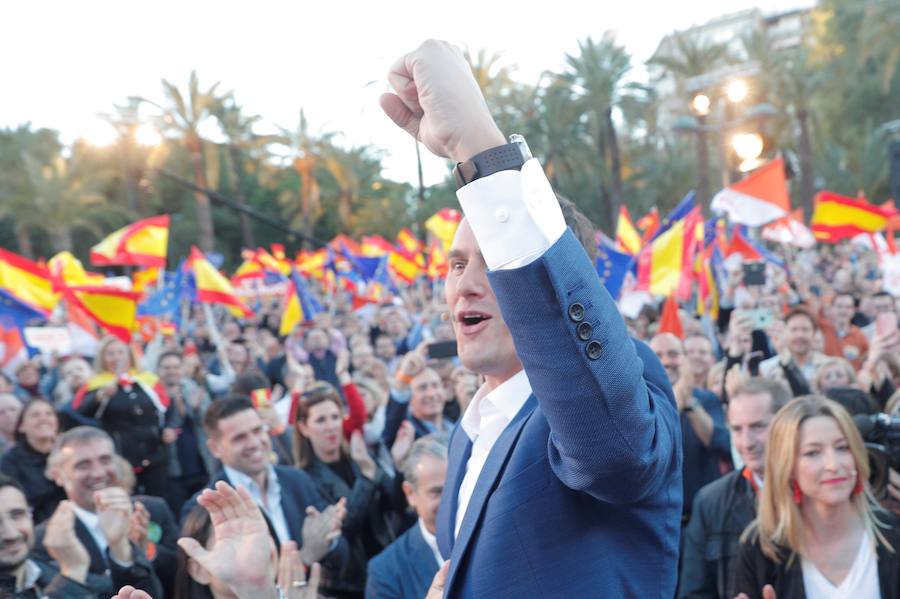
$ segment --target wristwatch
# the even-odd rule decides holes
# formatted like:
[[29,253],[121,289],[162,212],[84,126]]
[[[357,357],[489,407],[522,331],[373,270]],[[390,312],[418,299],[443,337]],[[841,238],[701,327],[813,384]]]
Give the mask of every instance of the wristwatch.
[[523,136],[519,134],[512,134],[509,138],[509,143],[486,150],[463,162],[457,163],[453,170],[453,174],[458,189],[476,180],[504,170],[519,170],[527,160],[532,158],[530,150]]
[[698,408],[698,400],[693,396],[690,401],[683,407],[681,411],[687,413],[694,411],[697,406]]

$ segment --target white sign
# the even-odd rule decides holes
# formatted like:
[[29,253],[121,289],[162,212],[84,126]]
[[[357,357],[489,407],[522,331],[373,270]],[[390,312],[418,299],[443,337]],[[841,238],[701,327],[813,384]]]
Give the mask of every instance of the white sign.
[[30,347],[39,351],[43,354],[48,355],[54,352],[59,356],[65,356],[71,354],[72,350],[72,342],[71,335],[68,329],[64,327],[25,327],[23,330],[26,344]]

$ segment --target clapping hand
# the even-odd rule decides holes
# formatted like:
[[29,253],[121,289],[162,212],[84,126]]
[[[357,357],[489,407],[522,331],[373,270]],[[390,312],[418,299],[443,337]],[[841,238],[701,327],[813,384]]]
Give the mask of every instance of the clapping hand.
[[401,467],[408,454],[415,439],[415,429],[408,420],[404,420],[398,430],[394,443],[391,448],[391,455],[395,465],[399,468]]
[[377,472],[377,468],[375,463],[368,451],[364,439],[359,431],[354,431],[351,437],[350,444],[350,456],[359,468],[362,475],[369,480],[374,480]]
[[132,547],[128,537],[131,527],[131,519],[133,511],[131,500],[127,492],[119,487],[110,487],[95,492],[94,499],[100,527],[108,543],[108,549],[111,557],[118,562],[127,563],[133,561]]
[[150,514],[142,502],[135,502],[133,506],[133,511],[130,520],[130,525],[128,535],[128,539],[146,553],[148,545],[148,529],[150,522]]
[[116,595],[110,599],[155,599],[143,590],[136,589],[130,585],[126,585],[120,589]]
[[426,595],[425,599],[443,599],[444,587],[446,583],[446,579],[449,569],[450,561],[445,561],[434,577],[431,585]]
[[196,539],[185,537],[179,539],[178,544],[186,554],[234,592],[241,599],[270,599],[277,596],[274,566],[271,559],[272,542],[266,522],[259,508],[244,488],[235,489],[222,481],[218,481],[214,490],[206,489],[198,498],[198,503],[209,511],[215,542],[211,551],[204,548]]
[[90,558],[87,550],[78,538],[75,529],[75,514],[70,501],[61,501],[49,520],[43,542],[48,553],[58,564],[61,574],[80,583],[85,583],[90,564]]
[[334,504],[329,506],[320,513],[314,506],[308,506],[302,529],[302,538],[303,544],[300,551],[302,560],[306,564],[312,564],[319,561],[329,552],[332,542],[341,536],[341,528],[346,512],[346,498],[341,498]]
[[[775,591],[772,585],[765,585],[762,590],[763,599],[777,599]],[[741,593],[734,599],[750,599],[745,593]]]

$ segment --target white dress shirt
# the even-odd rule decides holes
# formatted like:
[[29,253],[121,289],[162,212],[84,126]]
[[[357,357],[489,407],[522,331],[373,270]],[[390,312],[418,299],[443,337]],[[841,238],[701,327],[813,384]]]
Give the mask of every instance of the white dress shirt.
[[260,507],[269,519],[278,537],[279,544],[291,539],[289,528],[284,513],[281,501],[281,489],[274,467],[270,465],[267,471],[267,478],[266,493],[264,498],[259,486],[252,478],[245,474],[227,466],[223,466],[224,472],[234,487],[241,486],[248,491],[252,498]]
[[422,519],[419,517],[418,523],[421,533],[426,543],[433,553],[439,567],[445,562],[439,550],[437,543],[436,536],[428,531]]
[[[566,226],[559,204],[540,164],[535,158],[525,163],[520,171],[506,170],[472,182],[457,191],[457,197],[480,248],[489,270],[511,269],[525,266],[542,256],[565,232]],[[488,394],[483,386],[474,397],[461,421],[461,426],[473,443],[472,453],[466,465],[465,475],[459,490],[454,535],[458,534],[476,484],[489,454],[500,435],[531,395],[531,386],[523,369]]]
[[99,517],[96,513],[90,512],[78,506],[73,501],[71,504],[76,516],[85,526],[91,535],[101,554],[105,556],[108,547],[108,543],[102,530],[99,523]]
[[458,535],[467,509],[482,470],[490,452],[500,435],[526,402],[533,391],[524,369],[518,373],[487,394],[485,385],[481,387],[469,405],[461,421],[460,425],[473,444],[472,451],[466,466],[466,472],[459,489],[455,524],[454,537]]

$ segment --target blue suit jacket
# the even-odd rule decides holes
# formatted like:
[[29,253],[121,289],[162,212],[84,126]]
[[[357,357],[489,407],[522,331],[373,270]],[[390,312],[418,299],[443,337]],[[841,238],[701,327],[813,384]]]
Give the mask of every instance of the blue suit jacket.
[[664,368],[645,344],[629,338],[622,318],[576,238],[569,230],[537,260],[521,268],[489,272],[489,280],[533,389],[532,395],[495,443],[480,474],[457,538],[453,538],[458,492],[472,444],[459,426],[450,439],[448,471],[437,522],[440,552],[451,561],[445,591],[446,597],[629,597],[669,599],[675,594],[682,499],[680,422]]
[[424,598],[439,567],[430,548],[422,535],[420,527],[417,522],[395,541],[369,562],[365,595],[366,599],[420,599]]
[[[281,502],[291,539],[297,543],[298,547],[302,547],[302,529],[307,507],[311,505],[322,511],[328,506],[317,490],[315,484],[305,472],[293,467],[275,465],[274,469],[281,489]],[[349,547],[344,537],[340,537],[337,543],[322,561],[322,566],[334,570],[340,570],[347,562],[349,555]],[[182,524],[190,512],[197,504],[199,492],[184,504],[181,511]],[[220,469],[208,484],[208,488],[212,489],[219,480],[224,481],[230,485],[234,486],[225,473],[224,469]],[[266,516],[273,539],[278,543],[274,529]]]

